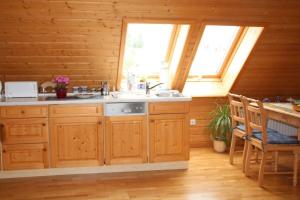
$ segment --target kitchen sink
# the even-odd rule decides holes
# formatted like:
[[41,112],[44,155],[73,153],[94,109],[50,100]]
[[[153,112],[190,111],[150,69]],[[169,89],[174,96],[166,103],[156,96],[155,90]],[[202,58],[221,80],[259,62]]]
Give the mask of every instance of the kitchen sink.
[[167,97],[165,98],[172,97],[182,97],[184,96],[180,93],[160,93],[155,95],[158,97]]
[[86,97],[83,98],[83,97],[72,95],[73,96],[68,96],[62,99],[60,99],[55,96],[49,96],[45,98],[45,100],[50,101],[65,100],[72,100],[87,99],[100,99],[104,97],[97,95]]
[[52,101],[59,100],[73,100],[80,99],[78,97],[74,96],[68,96],[64,98],[60,99],[55,96],[49,96],[44,99],[48,101],[51,100],[49,101],[54,100]]

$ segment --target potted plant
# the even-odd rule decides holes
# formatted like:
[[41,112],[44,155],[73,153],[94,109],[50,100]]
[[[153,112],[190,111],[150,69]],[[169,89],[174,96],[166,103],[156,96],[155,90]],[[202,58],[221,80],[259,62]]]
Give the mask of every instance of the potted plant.
[[226,147],[231,136],[232,128],[230,113],[230,109],[229,105],[225,104],[226,105],[217,105],[216,109],[211,113],[212,115],[212,119],[209,124],[209,129],[211,130],[211,134],[213,141],[213,146],[215,151],[220,153],[226,151]]
[[57,98],[62,99],[60,98],[65,98],[67,95],[67,87],[69,83],[70,79],[68,77],[64,76],[57,76],[54,80],[53,82],[57,83],[56,84],[56,85],[55,89]]

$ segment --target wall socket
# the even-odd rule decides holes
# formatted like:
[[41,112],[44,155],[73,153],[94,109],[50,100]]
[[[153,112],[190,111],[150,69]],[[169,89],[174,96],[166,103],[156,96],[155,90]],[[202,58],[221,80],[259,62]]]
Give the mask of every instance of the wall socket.
[[190,125],[196,125],[197,124],[197,120],[195,119],[190,119]]

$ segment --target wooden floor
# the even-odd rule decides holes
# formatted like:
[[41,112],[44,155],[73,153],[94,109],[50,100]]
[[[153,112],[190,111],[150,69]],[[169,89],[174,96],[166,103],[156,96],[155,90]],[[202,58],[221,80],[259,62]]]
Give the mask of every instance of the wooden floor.
[[[300,186],[292,188],[292,177],[283,175],[267,176],[265,180],[265,188],[261,188],[257,186],[257,168],[253,167],[253,176],[247,179],[240,169],[240,159],[235,167],[228,164],[228,154],[216,154],[210,149],[205,148],[203,149],[193,149],[191,153],[190,167],[188,170],[156,172],[124,173],[120,174],[63,176],[49,177],[26,178],[20,179],[0,180],[0,200],[21,199],[19,200],[52,199],[72,200],[85,199],[93,200],[100,199],[118,200],[137,199],[147,199],[151,200],[164,199],[174,199],[179,200],[183,199],[194,200],[201,200],[230,199],[234,200],[243,199],[267,200],[288,199],[300,199]],[[289,161],[284,160],[283,162],[288,165]]]

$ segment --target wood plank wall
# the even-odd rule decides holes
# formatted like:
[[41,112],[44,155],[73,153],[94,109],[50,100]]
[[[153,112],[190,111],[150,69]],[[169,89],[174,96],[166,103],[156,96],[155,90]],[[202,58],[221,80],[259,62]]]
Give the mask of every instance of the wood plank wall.
[[214,97],[208,97],[206,98],[193,98],[193,99],[190,105],[190,111],[189,118],[192,119],[196,119],[196,125],[190,126],[190,145],[193,147],[204,147],[211,146],[212,142],[211,143],[210,132],[208,126],[209,123],[211,118],[211,114],[212,110],[214,110],[218,104],[220,105],[225,103],[227,102],[227,98],[221,97],[218,98]]
[[109,80],[113,86],[116,81],[122,21],[122,17],[171,18],[180,18],[201,20],[212,20],[248,22],[264,22],[268,24],[262,39],[233,87],[232,91],[252,96],[257,94],[266,95],[288,95],[300,93],[298,81],[300,70],[300,39],[299,12],[300,4],[299,0],[274,1],[264,0],[260,1],[246,0],[151,0],[12,0],[8,1],[0,1],[0,80],[34,80],[43,81],[50,80],[53,76],[61,74],[69,75],[75,85],[88,85],[95,88],[101,80]]

